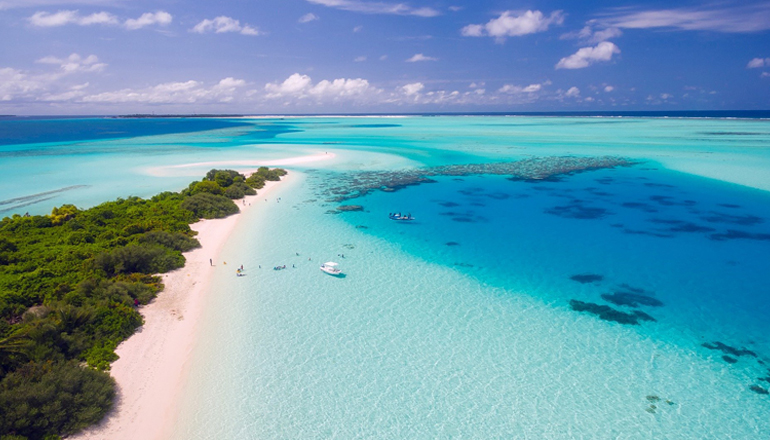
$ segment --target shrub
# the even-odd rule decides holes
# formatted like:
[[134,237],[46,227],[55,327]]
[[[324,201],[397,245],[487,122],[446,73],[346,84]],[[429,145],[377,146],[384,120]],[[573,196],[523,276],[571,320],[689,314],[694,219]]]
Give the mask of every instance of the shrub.
[[191,211],[197,218],[222,218],[238,212],[239,210],[236,204],[226,197],[222,196],[205,193],[199,193],[185,199],[181,204],[181,208]]
[[158,245],[142,245],[136,244],[118,248],[110,253],[100,253],[94,260],[96,268],[101,270],[109,276],[113,276],[117,274],[140,273],[150,274],[166,272],[184,266],[184,257],[180,254]]
[[115,382],[108,374],[93,370],[83,368],[72,362],[46,363],[27,364],[6,376],[0,383],[0,425],[0,432],[6,435],[22,436],[31,439],[57,438],[50,436],[70,435],[100,420],[112,407],[115,394]]
[[216,195],[220,195],[224,193],[224,189],[217,182],[211,181],[203,181],[195,184],[191,190],[189,195],[194,195],[202,193],[207,193]]
[[161,245],[170,249],[182,252],[186,252],[196,248],[200,247],[200,243],[195,239],[180,233],[171,233],[164,231],[152,231],[145,234],[139,238],[138,242],[144,244],[154,244]]
[[250,177],[246,179],[245,183],[251,187],[256,189],[260,189],[263,188],[265,184],[265,180],[264,176],[257,173],[253,173]]

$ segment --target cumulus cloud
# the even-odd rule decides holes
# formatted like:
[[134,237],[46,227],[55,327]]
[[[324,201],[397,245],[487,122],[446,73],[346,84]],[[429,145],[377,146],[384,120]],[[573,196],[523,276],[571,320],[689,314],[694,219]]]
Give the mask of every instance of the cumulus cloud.
[[353,28],[353,32],[356,33],[361,32],[359,31],[363,30],[363,26],[362,25],[358,25]]
[[158,104],[184,104],[214,102],[229,102],[246,83],[244,80],[228,77],[211,86],[207,86],[199,81],[191,80],[183,82],[169,82],[142,89],[134,89],[128,88],[120,90],[89,95],[82,97],[81,101],[91,103],[135,103]]
[[421,53],[417,53],[405,61],[408,62],[413,62],[432,61],[436,61],[439,59],[438,58],[427,56]]
[[531,84],[527,86],[519,86],[508,84],[506,84],[498,90],[498,93],[513,94],[529,93],[533,93],[537,92],[541,90],[543,86],[542,84]]
[[759,68],[767,66],[770,67],[770,58],[755,58],[751,60],[750,60],[748,64],[747,63],[747,68]]
[[299,18],[298,22],[303,24],[306,23],[321,19],[318,16],[312,13],[308,13]]
[[71,24],[86,26],[97,24],[108,25],[116,25],[119,23],[117,17],[107,12],[100,12],[87,15],[82,15],[76,10],[61,10],[54,13],[42,11],[34,13],[28,20],[31,25],[39,27],[56,27]]
[[434,17],[440,15],[440,12],[435,9],[428,7],[420,7],[416,8],[403,3],[393,3],[376,1],[346,0],[306,0],[311,3],[353,12],[357,12],[369,14],[379,14],[408,15],[424,17]]
[[417,94],[425,88],[424,84],[420,82],[412,83],[404,85],[400,88],[403,93],[408,96],[412,96]]
[[[71,24],[83,26],[96,25],[120,25],[118,17],[110,13],[104,11],[87,15],[81,15],[78,10],[61,10],[54,13],[42,11],[37,12],[27,19],[31,25],[39,27],[57,27]],[[173,19],[172,15],[164,11],[143,13],[138,19],[128,19],[122,24],[126,29],[133,30],[139,29],[151,25],[168,25]]]
[[569,88],[563,96],[575,98],[580,96],[580,89],[574,86],[570,88]]
[[367,60],[367,57],[365,56],[359,56],[354,59],[354,62],[363,62]]
[[664,9],[657,9],[642,11],[630,11],[626,9],[621,9],[604,15],[600,20],[606,25],[611,27],[641,29],[660,28],[673,28],[683,30],[704,30],[727,33],[746,33],[763,31],[770,29],[770,3],[764,2],[734,7],[730,6],[722,6],[718,3],[705,6]]
[[85,57],[74,53],[65,58],[49,56],[37,60],[36,63],[43,65],[54,66],[56,70],[39,70],[35,72],[24,71],[8,67],[0,69],[0,101],[58,101],[70,99],[83,95],[83,90],[88,84],[73,85],[73,80],[81,80],[82,76],[100,72],[106,68],[107,64],[99,62],[98,57],[91,55]]
[[167,25],[171,23],[173,18],[170,14],[164,11],[159,11],[152,13],[148,12],[143,14],[137,19],[127,19],[124,24],[125,27],[130,30],[134,30],[157,24],[160,25]]
[[613,91],[615,87],[608,85],[604,87],[604,91],[608,93]]
[[497,39],[500,43],[507,37],[521,36],[546,31],[553,24],[562,24],[564,19],[563,11],[559,10],[552,12],[549,16],[545,16],[540,10],[528,10],[522,13],[518,13],[515,11],[505,11],[497,18],[491,20],[485,24],[471,24],[466,26],[461,29],[462,36],[474,37],[489,36]]
[[100,72],[107,67],[107,63],[100,63],[96,55],[90,55],[84,58],[76,53],[74,53],[63,59],[52,56],[47,56],[36,61],[37,63],[58,65],[63,73],[86,72]]
[[620,49],[613,43],[605,41],[600,43],[594,47],[585,47],[580,49],[574,54],[561,59],[556,65],[556,69],[578,69],[587,67],[592,64],[602,61],[609,61],[614,54],[620,53]]
[[194,26],[191,30],[192,32],[204,34],[209,32],[222,33],[232,32],[239,33],[243,35],[255,36],[263,34],[258,29],[247,25],[241,25],[240,21],[230,17],[224,16],[219,16],[213,19],[205,19]]
[[762,75],[761,73],[760,77],[765,78],[770,77],[770,72],[762,72]]
[[294,73],[282,82],[269,83],[265,85],[266,98],[273,99],[278,98],[304,100],[310,99],[320,102],[331,102],[343,100],[361,101],[368,100],[382,91],[374,87],[366,80],[361,78],[349,79],[342,78],[331,80],[323,80],[313,85],[312,79],[307,75]]

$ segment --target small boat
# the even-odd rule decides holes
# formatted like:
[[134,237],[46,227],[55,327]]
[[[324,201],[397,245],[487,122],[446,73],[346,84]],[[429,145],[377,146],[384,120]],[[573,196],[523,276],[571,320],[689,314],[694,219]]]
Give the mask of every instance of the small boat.
[[399,213],[392,213],[388,215],[391,220],[404,221],[411,221],[416,219],[410,214],[404,215],[403,215]]
[[327,263],[323,263],[320,267],[321,271],[333,276],[341,276],[342,274],[341,270],[337,268],[338,264],[339,263],[333,262],[325,262]]

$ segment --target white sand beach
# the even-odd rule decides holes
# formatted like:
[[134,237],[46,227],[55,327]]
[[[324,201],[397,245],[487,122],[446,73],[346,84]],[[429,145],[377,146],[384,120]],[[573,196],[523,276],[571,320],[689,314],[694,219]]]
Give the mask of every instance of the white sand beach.
[[[99,424],[70,438],[77,439],[124,440],[135,439],[151,440],[167,438],[172,427],[177,403],[177,396],[184,382],[190,354],[195,342],[199,318],[201,314],[212,275],[218,270],[236,270],[218,259],[221,250],[228,237],[242,217],[242,212],[250,209],[266,209],[270,204],[254,203],[266,197],[280,182],[266,182],[265,188],[258,190],[258,195],[245,197],[245,204],[237,200],[241,213],[223,219],[203,220],[190,226],[197,232],[201,247],[185,254],[186,264],[181,269],[162,275],[165,288],[154,301],[140,309],[146,323],[134,335],[120,345],[115,352],[121,357],[112,364],[111,374],[118,384],[118,397],[114,410]],[[282,180],[290,179],[290,175],[285,175]]]

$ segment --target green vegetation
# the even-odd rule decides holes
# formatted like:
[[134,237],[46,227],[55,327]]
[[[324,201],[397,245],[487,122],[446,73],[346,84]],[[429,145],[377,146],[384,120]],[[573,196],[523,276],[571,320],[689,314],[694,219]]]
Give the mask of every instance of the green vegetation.
[[221,218],[239,211],[233,200],[253,193],[268,180],[279,180],[285,170],[261,168],[248,178],[232,170],[211,170],[202,181],[194,182],[181,193],[165,192],[146,200],[134,197],[108,202],[86,210],[68,204],[53,209],[51,215],[4,218],[0,223],[0,439],[50,439],[68,435],[100,420],[111,408],[115,393],[115,383],[106,371],[117,357],[114,349],[142,325],[142,317],[135,308],[152,300],[163,287],[158,274],[182,267],[186,261],[182,253],[200,246],[189,225],[203,218]]

